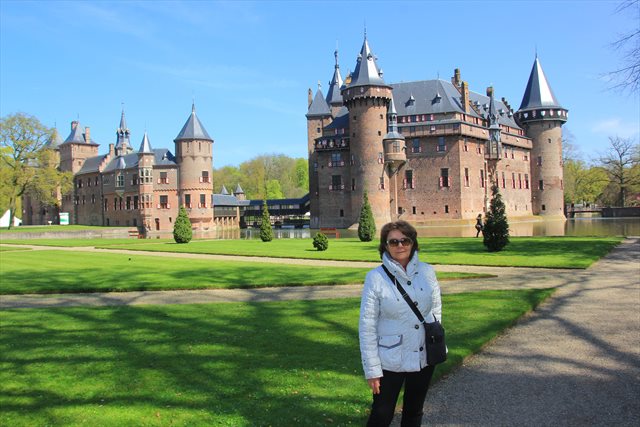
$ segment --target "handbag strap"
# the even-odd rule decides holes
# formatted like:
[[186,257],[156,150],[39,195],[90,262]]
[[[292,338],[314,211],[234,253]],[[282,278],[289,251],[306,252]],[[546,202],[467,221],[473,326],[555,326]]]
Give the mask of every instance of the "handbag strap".
[[382,267],[386,273],[392,281],[396,286],[403,298],[407,303],[410,307],[421,323],[425,324],[427,323],[415,304],[408,295],[404,289],[396,278],[388,269],[383,263]]

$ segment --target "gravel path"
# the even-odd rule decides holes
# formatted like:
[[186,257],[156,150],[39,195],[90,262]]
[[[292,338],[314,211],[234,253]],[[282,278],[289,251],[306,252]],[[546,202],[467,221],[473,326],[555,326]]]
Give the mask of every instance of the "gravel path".
[[434,385],[428,394],[423,426],[640,426],[640,241],[635,238],[626,240],[611,253],[584,272],[577,273],[553,283],[560,288],[551,299],[510,329],[448,377]]

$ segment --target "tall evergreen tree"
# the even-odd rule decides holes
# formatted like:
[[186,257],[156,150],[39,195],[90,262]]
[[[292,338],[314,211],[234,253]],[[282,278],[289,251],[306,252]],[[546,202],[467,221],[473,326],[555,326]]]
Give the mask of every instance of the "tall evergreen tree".
[[509,227],[505,210],[505,206],[503,202],[497,184],[492,184],[492,198],[490,202],[490,209],[486,216],[483,233],[484,237],[483,242],[489,252],[497,252],[502,250],[509,242]]
[[262,219],[260,227],[260,237],[263,242],[267,242],[273,240],[274,237],[272,227],[271,229],[270,216],[266,200],[263,201]]
[[367,192],[365,190],[363,198],[363,203],[359,218],[358,231],[358,236],[361,241],[372,241],[375,237],[376,231],[376,227],[371,208],[370,204],[369,204]]
[[192,239],[192,227],[188,215],[184,206],[180,206],[179,213],[175,221],[174,226],[173,235],[175,243],[189,243]]

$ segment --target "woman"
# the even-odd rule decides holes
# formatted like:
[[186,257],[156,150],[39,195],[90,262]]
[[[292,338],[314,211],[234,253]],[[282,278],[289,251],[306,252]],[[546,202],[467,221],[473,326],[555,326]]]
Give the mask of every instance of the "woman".
[[475,227],[477,231],[476,238],[479,236],[480,232],[482,232],[484,228],[482,221],[482,214],[478,214],[477,218],[476,219],[476,223]]
[[[387,426],[391,423],[400,390],[404,383],[404,394],[401,426],[421,426],[423,406],[434,368],[427,365],[424,328],[383,267],[379,266],[367,274],[362,295],[359,328],[360,346],[365,377],[373,393],[373,403],[367,426]],[[441,299],[440,290],[433,267],[418,260],[418,248],[417,233],[414,227],[403,220],[386,224],[382,229],[379,250],[383,264],[396,279],[415,303],[426,321],[433,321],[433,316],[441,322]]]

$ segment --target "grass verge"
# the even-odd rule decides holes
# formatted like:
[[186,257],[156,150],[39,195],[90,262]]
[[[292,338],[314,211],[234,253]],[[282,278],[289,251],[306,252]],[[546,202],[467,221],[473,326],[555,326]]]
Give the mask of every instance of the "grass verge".
[[[252,426],[283,425],[363,425],[371,395],[362,376],[357,334],[359,299],[336,300],[101,308],[19,309],[0,311],[0,424],[15,426],[51,425],[78,426],[88,425],[107,426],[134,425],[160,426],[185,425]],[[487,291],[443,296],[444,322],[448,334],[449,360],[437,368],[436,377],[446,373],[551,294],[553,290],[519,290],[515,291]]]
[[[356,283],[362,283],[369,268],[358,268],[344,267],[334,268],[252,262],[237,262],[122,254],[45,250],[31,251],[2,252],[0,266],[0,294],[59,293],[157,290],[276,287],[281,286],[324,285],[340,285]],[[459,278],[475,278],[488,276],[469,273],[437,273],[440,280]]]

